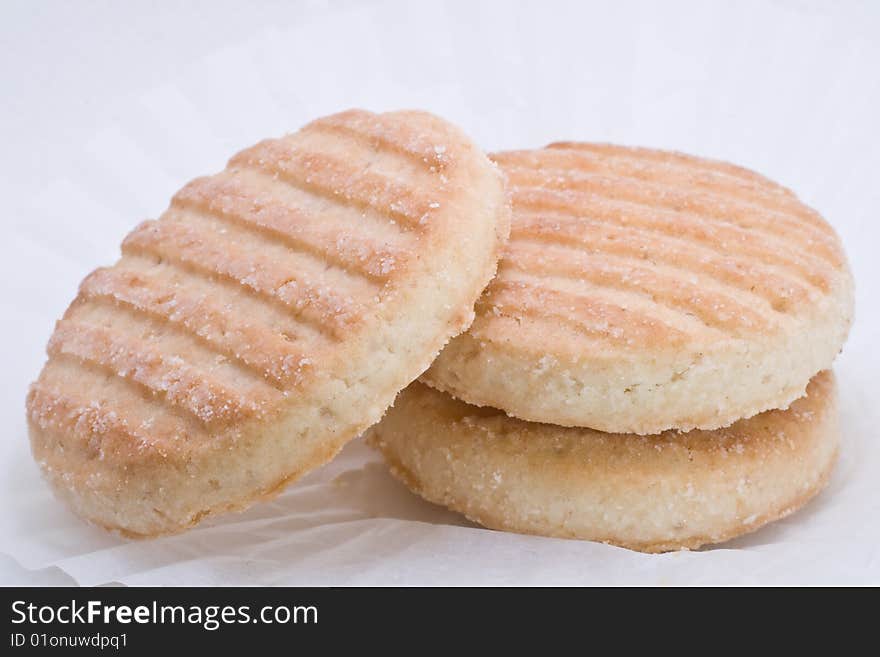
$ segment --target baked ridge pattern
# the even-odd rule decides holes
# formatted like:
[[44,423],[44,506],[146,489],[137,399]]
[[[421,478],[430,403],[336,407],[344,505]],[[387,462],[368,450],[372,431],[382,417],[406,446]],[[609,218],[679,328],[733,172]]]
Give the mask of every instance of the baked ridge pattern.
[[[678,359],[672,382],[700,365],[703,356],[723,344],[754,342],[797,331],[805,316],[851,314],[851,285],[845,256],[836,233],[819,214],[799,201],[791,191],[759,174],[734,165],[674,152],[601,144],[560,142],[538,150],[501,152],[491,156],[506,174],[514,205],[511,235],[497,275],[478,304],[476,320],[467,334],[454,340],[422,380],[468,402],[499,407],[522,419],[650,434],[667,428],[717,428],[741,416],[715,418],[708,414],[661,426],[625,426],[581,423],[576,414],[534,413],[534,404],[523,398],[509,404],[504,392],[480,379],[477,362],[500,368],[496,353],[478,354],[489,345],[524,362],[535,362],[530,374],[539,382],[543,371],[565,367],[564,362],[590,359],[597,366],[614,359],[634,361],[654,352],[692,354]],[[784,395],[767,394],[769,406],[749,408],[747,415],[790,402],[803,392],[810,371],[798,387],[788,386]],[[828,341],[842,343],[841,327],[833,326]],[[529,384],[532,394],[541,389]],[[642,385],[634,375],[632,385]]]
[[[78,441],[95,460],[119,463],[124,472],[131,463],[154,459],[177,461],[183,469],[204,450],[233,446],[246,426],[273,418],[313,378],[345,356],[337,352],[341,343],[364,327],[366,321],[419,263],[420,255],[445,228],[435,220],[452,174],[461,175],[454,155],[462,136],[424,113],[380,115],[354,110],[311,122],[297,133],[261,142],[235,155],[223,172],[187,183],[158,220],[144,221],[123,241],[121,258],[115,265],[94,271],[81,284],[78,295],[58,323],[47,348],[49,359],[26,398],[30,424],[56,443],[41,448],[44,470],[46,453]],[[63,479],[76,473],[56,473]]]

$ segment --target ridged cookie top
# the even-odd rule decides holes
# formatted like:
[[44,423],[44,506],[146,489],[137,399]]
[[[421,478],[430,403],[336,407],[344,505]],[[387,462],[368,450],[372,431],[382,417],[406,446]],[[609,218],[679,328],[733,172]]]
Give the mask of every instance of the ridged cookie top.
[[159,220],[142,222],[123,242],[122,257],[114,266],[96,270],[83,281],[76,299],[59,322],[48,346],[49,360],[27,399],[30,419],[40,429],[81,436],[102,458],[147,449],[163,454],[198,449],[212,435],[229,433],[248,420],[267,418],[321,377],[343,379],[351,343],[369,339],[369,331],[395,311],[394,299],[426,273],[433,248],[458,236],[474,214],[467,185],[485,158],[453,126],[420,111],[377,115],[362,111],[349,111],[313,122],[294,134],[264,141],[233,156],[224,172],[192,181],[180,190]]
[[845,264],[838,239],[827,223],[786,189],[754,173],[735,166],[674,153],[591,144],[556,144],[544,150],[502,153],[495,156],[511,184],[514,215],[510,242],[498,275],[481,304],[481,312],[471,334],[519,341],[535,335],[553,349],[604,350],[662,347],[695,341],[708,342],[770,332],[830,291]]
[[523,419],[616,432],[654,433],[667,429],[716,428],[767,409],[783,407],[802,394],[811,376],[828,366],[843,344],[852,314],[852,282],[839,239],[823,218],[784,187],[742,167],[672,152],[600,144],[560,143],[538,150],[504,152],[491,156],[507,175],[513,208],[511,236],[497,275],[478,304],[477,317],[468,333],[451,342],[422,380],[473,404],[495,406]]

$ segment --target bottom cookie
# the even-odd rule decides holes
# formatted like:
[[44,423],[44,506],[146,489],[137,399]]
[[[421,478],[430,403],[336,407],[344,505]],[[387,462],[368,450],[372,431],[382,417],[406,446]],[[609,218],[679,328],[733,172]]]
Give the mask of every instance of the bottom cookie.
[[599,541],[650,553],[695,548],[745,534],[797,510],[825,486],[835,461],[839,442],[834,375],[829,370],[814,376],[805,395],[786,410],[768,411],[722,429],[681,433],[671,431],[653,436],[616,434],[521,421],[494,409],[471,406],[418,382],[405,389],[380,423],[369,430],[368,441],[382,452],[393,473],[409,488],[431,502],[442,504],[489,528],[540,535]]

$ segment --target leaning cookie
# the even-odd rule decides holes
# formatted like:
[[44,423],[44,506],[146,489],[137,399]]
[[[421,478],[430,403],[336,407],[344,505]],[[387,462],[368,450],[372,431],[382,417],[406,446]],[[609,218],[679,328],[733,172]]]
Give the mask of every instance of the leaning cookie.
[[786,189],[757,174],[732,165],[675,153],[592,144],[562,144],[538,150],[501,153],[493,156],[508,176],[514,212],[510,241],[496,277],[481,300],[471,330],[451,342],[421,380],[466,402],[499,408],[521,419],[625,433],[653,434],[668,429],[715,429],[768,409],[783,408],[803,394],[810,377],[829,367],[845,341],[853,316],[853,284],[840,241],[828,223]]
[[492,276],[510,224],[502,174],[460,130],[431,114],[410,111],[385,114],[351,111],[314,121],[295,134],[262,142],[235,155],[224,172],[187,183],[159,220],[143,222],[124,240],[121,260],[88,276],[48,343],[49,359],[27,397],[32,452],[57,493],[83,518],[134,537],[180,531],[210,514],[242,508],[332,458],[344,444],[378,420],[399,391],[422,372],[448,340],[471,324],[475,300]]
[[425,499],[448,507],[489,528],[540,535],[598,541],[647,552],[693,549],[744,534],[796,511],[825,486],[835,461],[839,442],[834,379],[829,370],[814,377],[804,398],[795,401],[788,410],[772,410],[715,431],[669,432],[660,435],[608,434],[588,429],[568,428],[517,420],[491,408],[470,406],[418,382],[402,392],[382,422],[368,430],[368,441],[380,449],[395,476]]

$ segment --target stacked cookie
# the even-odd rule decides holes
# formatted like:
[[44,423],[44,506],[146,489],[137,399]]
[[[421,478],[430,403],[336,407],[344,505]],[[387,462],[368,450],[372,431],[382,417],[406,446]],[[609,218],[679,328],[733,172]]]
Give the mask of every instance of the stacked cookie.
[[749,531],[798,507],[822,488],[834,461],[838,439],[831,363],[846,337],[852,314],[852,283],[838,239],[828,224],[787,190],[745,169],[679,154],[576,143],[486,157],[459,129],[428,113],[351,111],[314,121],[293,135],[262,142],[234,156],[223,172],[187,183],[158,220],[140,224],[124,241],[120,261],[89,275],[49,341],[49,358],[27,401],[32,451],[54,489],[75,511],[92,522],[133,537],[181,531],[209,515],[245,507],[327,461],[365,429],[397,475],[414,491],[492,528],[603,541],[649,551],[696,547]]
[[838,239],[826,222],[784,188],[746,169],[674,153],[587,144],[556,144],[541,150],[497,154],[494,158],[507,175],[513,206],[511,238],[497,275],[478,304],[477,316],[469,331],[450,342],[419,383],[408,388],[371,436],[398,477],[414,490],[491,528],[602,541],[646,551],[692,548],[733,537],[792,512],[821,489],[833,465],[838,445],[833,375],[827,369],[844,342],[852,316],[852,282]]

